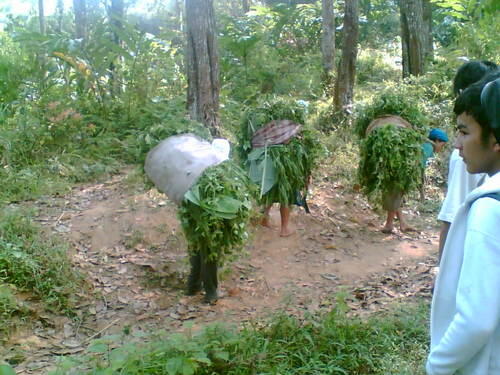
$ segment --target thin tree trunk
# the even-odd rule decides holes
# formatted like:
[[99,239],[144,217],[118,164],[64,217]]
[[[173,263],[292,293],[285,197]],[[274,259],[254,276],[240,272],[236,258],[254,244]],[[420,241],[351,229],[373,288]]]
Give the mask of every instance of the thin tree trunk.
[[248,0],[242,0],[242,8],[244,13],[245,13],[249,12],[250,8],[250,1]]
[[46,28],[44,12],[44,1],[42,0],[38,0],[38,9],[40,33],[43,35],[47,34],[46,33]]
[[183,13],[182,4],[181,0],[174,0],[174,4],[175,24],[175,29],[179,31],[183,31],[184,27]]
[[345,9],[343,35],[342,56],[339,64],[337,78],[334,93],[334,106],[336,110],[342,110],[349,113],[353,100],[353,96],[355,79],[355,68],[357,56],[357,47],[359,30],[358,15],[358,0],[345,0]]
[[191,118],[202,123],[209,128],[212,135],[216,136],[220,135],[220,126],[218,114],[219,102],[219,69],[215,20],[212,0],[186,0],[185,6],[186,12],[187,50],[186,54],[187,62],[188,89],[187,96],[187,105]]
[[59,33],[61,33],[62,29],[62,25],[64,12],[64,4],[63,0],[57,0],[56,7],[56,25],[57,30],[55,30]]
[[423,17],[423,5],[422,0],[400,0],[401,29],[403,70],[403,78],[412,75],[420,75],[424,73],[425,69],[425,49],[423,36],[425,32]]
[[324,78],[323,80],[327,86],[330,84],[330,76],[334,66],[335,44],[335,24],[334,13],[333,0],[322,0],[322,36],[321,41],[322,61]]
[[423,19],[425,32],[424,33],[424,40],[425,56],[426,60],[432,60],[434,57],[433,39],[432,30],[432,3],[428,0],[423,0]]
[[86,0],[73,0],[74,13],[75,19],[75,39],[82,39],[83,43],[85,43],[86,37],[87,22],[86,9]]
[[[109,10],[110,23],[112,24],[115,29],[112,35],[113,42],[119,45],[121,42],[118,32],[116,30],[122,29],[122,22],[124,15],[124,5],[123,0],[111,0],[111,6]],[[110,80],[109,84],[111,96],[113,97],[121,92],[120,86],[116,78],[116,68],[115,61],[111,61],[109,69],[110,73]]]

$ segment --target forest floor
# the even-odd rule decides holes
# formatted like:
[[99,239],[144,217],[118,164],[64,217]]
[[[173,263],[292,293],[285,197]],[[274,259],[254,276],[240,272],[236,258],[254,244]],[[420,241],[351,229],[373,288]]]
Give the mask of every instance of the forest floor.
[[331,309],[336,304],[336,295],[343,294],[353,313],[362,314],[387,308],[393,301],[404,300],[415,296],[429,298],[438,244],[438,227],[434,214],[419,213],[415,208],[406,210],[410,223],[417,228],[418,232],[385,234],[380,231],[384,218],[372,209],[361,194],[352,188],[326,181],[318,183],[311,189],[309,199],[311,214],[306,214],[302,208],[295,208],[291,219],[297,233],[285,238],[279,237],[279,211],[276,206],[270,213],[277,230],[252,225],[250,240],[242,256],[222,270],[220,285],[221,297],[215,305],[203,304],[202,295],[187,297],[183,292],[188,270],[185,241],[177,219],[175,206],[154,189],[147,191],[136,188],[129,177],[131,171],[127,170],[103,182],[78,186],[65,196],[46,198],[33,203],[38,207],[37,220],[45,227],[69,241],[74,265],[85,277],[89,285],[89,291],[82,291],[76,319],[39,312],[32,327],[16,331],[0,352],[0,356],[15,364],[17,374],[44,374],[53,367],[57,356],[83,353],[91,340],[104,335],[126,331],[152,332],[162,329],[174,332],[182,331],[189,321],[191,330],[216,321],[238,324],[267,317],[278,311],[300,316],[308,312]]

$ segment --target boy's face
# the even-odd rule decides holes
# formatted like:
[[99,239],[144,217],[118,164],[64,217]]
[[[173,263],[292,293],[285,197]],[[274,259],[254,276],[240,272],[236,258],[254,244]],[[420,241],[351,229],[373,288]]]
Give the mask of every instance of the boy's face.
[[496,141],[492,133],[488,138],[486,144],[482,138],[482,128],[473,117],[466,113],[462,113],[457,118],[457,122],[458,136],[456,140],[455,145],[467,166],[467,171],[472,174],[477,173],[487,173],[491,176],[500,170],[500,146]]

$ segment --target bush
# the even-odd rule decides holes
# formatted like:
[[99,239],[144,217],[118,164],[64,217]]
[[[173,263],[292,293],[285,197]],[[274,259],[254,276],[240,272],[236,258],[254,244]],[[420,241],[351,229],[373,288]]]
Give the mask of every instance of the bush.
[[30,292],[43,301],[51,310],[70,312],[76,298],[76,292],[82,288],[83,282],[81,278],[72,267],[67,255],[67,248],[63,243],[43,233],[40,228],[31,223],[29,216],[26,212],[22,212],[18,210],[5,210],[0,215],[0,282],[11,284],[20,290]]
[[401,69],[394,64],[395,57],[373,49],[362,49],[356,62],[356,81],[358,85],[369,83],[371,84],[375,82],[380,83],[387,81],[397,81],[401,75]]
[[244,375],[259,374],[359,374],[366,375],[407,374],[418,375],[423,374],[423,364],[427,350],[428,335],[427,328],[427,308],[422,305],[395,306],[389,313],[375,315],[365,320],[349,317],[336,309],[328,313],[312,315],[299,319],[281,314],[266,322],[257,322],[239,331],[234,328],[220,325],[210,325],[194,335],[191,331],[187,335],[162,333],[148,344],[134,343],[133,337],[107,337],[95,341],[88,347],[86,355],[78,357],[67,357],[59,364],[59,368],[52,375],[72,374],[76,370],[81,374],[94,374],[98,371],[111,375],[123,373],[134,374],[168,374],[172,375],[189,374],[207,375],[212,374]]

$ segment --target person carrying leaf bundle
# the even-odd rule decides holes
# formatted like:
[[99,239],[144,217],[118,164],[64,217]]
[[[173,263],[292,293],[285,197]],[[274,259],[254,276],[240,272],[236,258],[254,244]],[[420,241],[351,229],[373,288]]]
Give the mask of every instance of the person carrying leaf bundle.
[[309,212],[306,200],[307,191],[310,177],[321,148],[314,135],[313,130],[304,125],[307,111],[307,102],[294,100],[284,97],[267,97],[262,99],[260,103],[248,109],[245,114],[239,136],[239,148],[240,158],[248,171],[250,180],[254,182],[258,188],[260,205],[264,207],[261,224],[270,227],[270,209],[274,203],[279,203],[281,220],[280,236],[286,237],[294,233],[290,226],[290,215],[292,205],[299,205]]
[[308,213],[307,203],[305,199],[307,192],[311,171],[312,155],[308,153],[307,142],[301,132],[302,125],[286,120],[274,120],[264,125],[254,133],[251,140],[252,150],[248,156],[250,175],[251,179],[259,185],[261,193],[261,201],[264,206],[263,218],[261,224],[267,227],[271,227],[270,218],[270,213],[273,203],[279,203],[281,223],[280,230],[280,237],[286,237],[291,235],[295,232],[290,228],[290,220],[291,206],[294,204],[303,206]]
[[194,295],[204,289],[205,293],[204,299],[208,304],[217,301],[218,277],[218,266],[236,249],[240,247],[248,237],[247,226],[251,211],[251,194],[248,188],[248,179],[244,172],[230,159],[220,164],[207,169],[193,187],[186,193],[179,209],[179,216],[183,230],[187,240],[190,263],[190,272],[186,291],[186,295]]
[[[362,143],[358,177],[365,193],[371,198],[382,203],[382,207],[387,213],[386,221],[381,231],[385,233],[392,233],[394,229],[394,219],[398,217],[401,232],[405,232],[415,230],[405,222],[401,209],[402,199],[405,194],[417,187],[420,182],[418,176],[422,176],[422,169],[428,158],[435,152],[440,152],[448,138],[441,129],[432,129],[429,134],[428,141],[422,145],[420,136],[409,122],[399,116],[393,115],[385,115],[377,118],[370,123],[366,129],[365,138]],[[425,153],[426,148],[430,148],[429,153]]]
[[145,164],[146,173],[160,191],[164,192],[174,202],[178,204],[178,215],[188,246],[190,270],[186,291],[186,295],[194,295],[204,289],[205,293],[204,301],[213,304],[218,298],[218,268],[228,256],[241,247],[248,237],[247,228],[251,211],[252,192],[249,180],[244,171],[229,158],[229,143],[223,139],[215,139],[211,144],[192,134],[182,134],[167,138],[149,152]]

